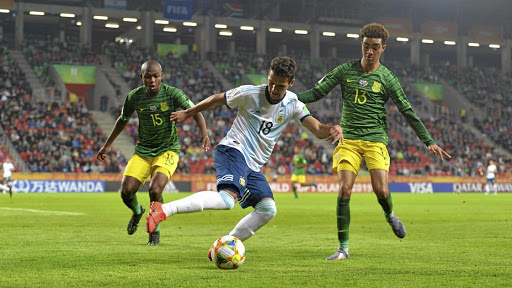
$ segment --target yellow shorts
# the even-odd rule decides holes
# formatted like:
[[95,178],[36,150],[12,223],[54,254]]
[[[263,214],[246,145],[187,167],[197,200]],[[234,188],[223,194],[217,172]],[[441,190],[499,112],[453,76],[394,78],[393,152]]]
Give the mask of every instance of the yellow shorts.
[[166,174],[169,180],[175,172],[179,161],[179,155],[171,151],[168,151],[155,158],[143,158],[136,154],[133,155],[129,161],[124,172],[123,176],[130,176],[138,179],[143,185],[151,173],[152,177],[156,172],[160,172]]
[[335,173],[342,170],[348,170],[353,172],[357,175],[362,163],[362,158],[365,158],[366,165],[369,170],[378,169],[389,171],[390,159],[386,146],[382,143],[378,142],[372,142],[360,140],[355,140],[345,139],[342,146],[341,141],[335,149],[333,156],[333,162],[332,171]]
[[291,182],[297,182],[301,184],[307,183],[306,182],[306,175],[298,175],[292,174],[291,178]]

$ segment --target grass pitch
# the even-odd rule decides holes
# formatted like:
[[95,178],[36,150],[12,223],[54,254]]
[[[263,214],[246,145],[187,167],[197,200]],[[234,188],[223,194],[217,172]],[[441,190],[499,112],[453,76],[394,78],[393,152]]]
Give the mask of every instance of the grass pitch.
[[[118,193],[92,194],[15,194],[12,200],[8,195],[0,195],[0,287],[303,287],[510,287],[512,282],[512,194],[489,195],[477,194],[393,194],[395,210],[406,226],[407,236],[402,240],[395,237],[380,211],[374,194],[353,194],[351,202],[350,259],[331,262],[325,261],[337,248],[335,205],[337,194],[301,194],[299,200],[294,200],[292,194],[276,194],[277,216],[245,243],[247,254],[246,262],[238,270],[220,270],[206,258],[206,254],[211,244],[219,237],[228,233],[251,208],[244,210],[238,206],[230,211],[210,211],[172,216],[161,226],[161,247],[146,246],[145,217],[141,220],[138,231],[134,235],[128,236],[125,229],[132,213],[123,204]],[[165,202],[188,196],[188,193],[164,194]],[[139,192],[139,201],[148,209],[148,196]]]

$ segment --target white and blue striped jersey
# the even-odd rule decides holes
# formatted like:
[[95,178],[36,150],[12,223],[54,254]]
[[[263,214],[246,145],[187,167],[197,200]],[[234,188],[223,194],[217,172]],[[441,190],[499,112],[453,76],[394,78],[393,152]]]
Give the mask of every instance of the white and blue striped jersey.
[[487,170],[487,174],[486,178],[489,180],[491,180],[495,179],[495,174],[497,171],[497,166],[494,164],[490,165],[488,165]]
[[263,84],[258,86],[248,85],[241,86],[227,91],[224,95],[227,107],[230,108],[238,107],[237,115],[230,129],[225,137],[221,140],[219,144],[232,147],[240,151],[244,156],[248,167],[255,171],[260,171],[261,167],[267,162],[279,137],[282,133],[292,118],[301,121],[306,117],[311,115],[305,104],[299,101],[295,93],[288,91],[279,103],[271,104],[270,101],[267,85]]

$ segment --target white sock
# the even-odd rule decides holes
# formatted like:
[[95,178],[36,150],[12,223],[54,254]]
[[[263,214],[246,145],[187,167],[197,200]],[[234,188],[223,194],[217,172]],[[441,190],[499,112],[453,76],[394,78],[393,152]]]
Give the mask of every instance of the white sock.
[[488,184],[485,186],[486,192],[485,194],[488,194],[490,189],[489,186],[489,184]]
[[259,202],[256,206],[254,211],[247,215],[237,223],[236,227],[228,235],[234,236],[238,238],[243,241],[249,238],[259,229],[271,220],[276,214],[276,208],[274,200],[270,199]]
[[200,212],[204,210],[228,210],[234,208],[235,201],[233,197],[228,193],[224,191],[219,192],[211,191],[201,191],[187,197],[174,201],[162,205],[163,210],[168,217],[174,214],[180,214],[187,213]]
[[10,188],[8,188],[10,187],[4,184],[0,184],[0,189],[4,191],[4,195],[5,193],[5,192],[9,191]]

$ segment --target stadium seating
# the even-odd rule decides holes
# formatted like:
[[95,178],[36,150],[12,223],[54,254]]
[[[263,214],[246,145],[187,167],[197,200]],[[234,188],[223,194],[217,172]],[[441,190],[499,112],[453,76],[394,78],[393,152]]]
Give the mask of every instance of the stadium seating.
[[97,54],[84,48],[76,42],[71,41],[68,38],[67,41],[61,42],[55,37],[48,35],[28,34],[25,39],[23,51],[24,54],[38,76],[45,86],[51,86],[53,83],[48,70],[50,65],[58,63],[65,64],[100,64],[101,61]]
[[[423,111],[419,115],[436,141],[454,157],[448,161],[441,162],[427,153],[426,149],[391,103],[388,108],[389,144],[388,148],[392,162],[389,175],[438,175],[477,176],[488,157],[496,157],[502,173],[508,173],[512,168],[510,158],[497,152],[495,147],[482,143],[473,132],[463,128],[458,114],[447,111],[439,105],[428,106],[425,99],[411,87],[416,78],[436,84],[441,76],[454,83],[464,83],[458,87],[460,92],[469,92],[468,99],[476,105],[484,105],[480,101],[482,89],[491,88],[497,104],[493,106],[486,104],[485,108],[495,116],[475,120],[474,126],[497,144],[506,149],[512,147],[510,128],[512,109],[509,104],[510,96],[503,91],[510,91],[510,82],[492,71],[483,71],[473,67],[468,77],[453,72],[453,67],[433,66],[433,70],[414,67],[397,62],[384,63],[398,76],[414,108]],[[111,63],[133,89],[141,84],[138,72],[142,63],[149,59],[156,59],[163,65],[165,83],[181,89],[196,103],[212,94],[223,91],[220,81],[216,79],[213,72],[219,72],[235,87],[243,82],[245,75],[249,73],[266,74],[271,57],[242,52],[232,55],[223,52],[209,53],[208,59],[218,71],[209,71],[196,55],[191,53],[180,56],[171,54],[161,57],[148,50],[113,42],[105,42],[101,52],[110,57]],[[77,162],[73,164],[58,158],[50,166],[46,162],[49,155],[31,147],[20,146],[19,151],[33,170],[61,170],[80,171],[95,169],[114,172],[123,169],[125,158],[118,154],[101,167],[96,167],[94,159],[89,156],[98,150],[104,136],[97,129],[91,117],[84,114],[73,121],[88,123],[87,130],[65,139],[59,146],[68,147],[59,151]],[[302,129],[298,123],[292,123],[282,136],[269,162],[262,170],[266,173],[288,174],[292,168],[293,146],[301,145],[309,165],[308,172],[318,174],[331,174],[332,147],[301,137]],[[41,39],[26,41],[25,53],[36,71],[44,71],[45,63],[63,62],[72,63],[98,63],[99,59],[94,53],[80,50],[71,40],[65,48],[49,37]],[[211,159],[213,149],[207,153],[202,152],[199,146],[199,132],[193,119],[178,126],[181,144],[180,162],[177,169],[177,173],[215,173]],[[28,104],[24,102],[10,103],[4,102],[3,111],[17,105],[37,111],[37,119],[29,119],[27,115],[13,119],[21,128],[18,143],[25,143],[27,138],[76,132],[77,127],[66,127],[66,123],[44,113],[41,104]],[[311,59],[307,57],[289,55],[295,58],[300,68],[297,73],[297,80],[307,88],[311,87],[327,72],[339,64],[351,59],[335,59],[329,58]],[[236,112],[223,107],[218,107],[214,110],[202,112],[206,119],[213,148],[222,138],[229,128]],[[340,91],[335,89],[329,96],[322,99],[318,119],[325,123],[338,123],[341,113],[333,112],[333,106],[337,111],[341,98]],[[68,104],[50,108],[63,113],[64,117],[74,117],[69,109],[80,110],[85,108],[79,104]],[[134,114],[126,127],[127,132],[137,141],[137,118]],[[24,92],[26,102],[30,93],[17,79],[15,88]],[[112,107],[112,115],[119,115],[121,107]],[[494,79],[492,83],[482,84],[489,77]],[[468,79],[479,76],[475,84]],[[11,123],[1,123],[6,127],[13,127]],[[95,143],[85,139],[96,139]],[[73,141],[78,142],[79,150]]]
[[482,110],[486,116],[480,117],[472,113],[474,126],[497,144],[512,153],[512,128],[510,123],[512,123],[512,109],[511,102],[512,82],[509,75],[505,75],[494,67],[471,67],[459,70],[453,65],[446,64],[442,65],[432,65],[434,71],[450,83],[469,101],[476,107]]
[[2,98],[0,109],[0,120],[6,134],[14,145],[22,158],[33,172],[100,172],[105,171],[118,172],[124,169],[126,159],[116,151],[112,151],[108,160],[99,164],[95,159],[95,154],[105,140],[105,136],[98,128],[96,123],[83,103],[32,103],[30,87],[21,71],[9,57],[7,48],[3,46],[1,50],[5,65],[9,65],[8,69],[4,68],[1,73],[2,83],[0,87]]
[[[440,175],[475,176],[483,164],[475,165],[470,165],[472,159],[481,157],[485,160],[485,155],[469,156],[458,151],[465,151],[464,147],[476,142],[476,136],[470,131],[465,130],[457,122],[458,115],[444,113],[442,107],[435,106],[435,110],[428,112],[432,115],[428,118],[421,117],[423,121],[433,136],[454,158],[443,163],[427,153],[426,147],[419,141],[400,114],[390,104],[389,111],[389,128],[390,142],[389,149],[392,161],[390,175]],[[265,67],[271,61],[270,57],[244,53],[229,56],[225,53],[209,53],[209,59],[220,72],[232,83],[239,83],[246,73],[266,73]],[[421,95],[417,95],[411,87],[413,79],[421,79],[433,82],[438,81],[438,76],[423,69],[419,69],[393,62],[388,65],[402,81],[404,89],[414,107],[419,107],[423,108],[425,99]],[[280,171],[284,173],[289,173],[292,154],[290,143],[304,144],[298,135],[298,127],[294,123],[290,127],[290,133],[284,133],[280,142],[288,145],[278,145],[268,163],[262,170],[266,171]],[[314,83],[342,60],[323,58],[317,61],[306,58],[298,58],[297,62],[302,69],[297,74],[297,79]],[[197,131],[194,122],[190,120],[186,125],[189,132],[179,131],[182,140],[182,162],[188,163],[177,168],[179,172],[186,173],[204,172],[202,162],[192,159],[187,151],[194,142],[189,139],[199,139],[198,133],[193,137],[193,131]],[[317,173],[330,173],[332,149],[316,146],[312,141],[304,147],[312,147],[304,150],[312,172]],[[222,107],[217,110],[203,113],[208,123],[220,123],[220,125],[209,125],[212,140],[212,144],[218,143],[227,130],[232,119],[230,115],[220,120],[218,118]],[[324,107],[327,111],[318,114],[323,115],[320,120],[326,123],[338,123],[340,115],[332,115],[332,105],[339,105],[339,91],[332,91],[335,95],[326,97]],[[131,124],[127,129],[132,134],[136,134],[136,130]],[[482,151],[489,151],[493,149],[481,143]],[[188,72],[195,70],[192,64],[187,66]],[[171,84],[184,84],[179,79]],[[325,159],[320,162],[321,166],[317,163],[316,159]],[[206,97],[214,92],[206,93],[201,97]],[[186,84],[183,90],[190,93]],[[400,155],[406,159],[398,159],[396,155]],[[182,62],[173,57],[171,61]],[[188,75],[192,78],[197,72]],[[181,66],[174,64],[173,69]],[[316,154],[310,151],[321,151]],[[187,165],[186,171],[181,169]],[[197,96],[196,101],[202,99]],[[184,138],[187,143],[183,143]]]

